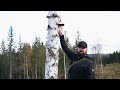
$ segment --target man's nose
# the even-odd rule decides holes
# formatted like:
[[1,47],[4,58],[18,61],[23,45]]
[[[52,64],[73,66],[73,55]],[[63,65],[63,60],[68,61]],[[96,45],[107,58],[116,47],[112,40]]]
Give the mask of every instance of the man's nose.
[[79,48],[79,50],[83,50],[83,48]]

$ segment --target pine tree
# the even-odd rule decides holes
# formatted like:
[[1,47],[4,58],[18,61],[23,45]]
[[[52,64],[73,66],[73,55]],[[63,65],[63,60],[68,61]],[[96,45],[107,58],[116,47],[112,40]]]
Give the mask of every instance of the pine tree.
[[9,31],[8,35],[9,39],[8,37],[9,43],[9,58],[10,66],[9,79],[12,79],[12,75],[13,71],[12,72],[13,61],[12,48],[13,50],[12,46],[13,48],[13,39],[14,41],[13,36],[14,38],[13,29],[11,25]]

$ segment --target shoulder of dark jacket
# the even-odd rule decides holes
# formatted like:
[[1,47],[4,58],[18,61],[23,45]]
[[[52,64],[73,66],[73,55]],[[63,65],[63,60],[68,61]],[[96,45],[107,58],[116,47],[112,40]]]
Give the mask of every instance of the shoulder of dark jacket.
[[87,53],[85,57],[86,58],[92,60],[92,56],[91,58]]

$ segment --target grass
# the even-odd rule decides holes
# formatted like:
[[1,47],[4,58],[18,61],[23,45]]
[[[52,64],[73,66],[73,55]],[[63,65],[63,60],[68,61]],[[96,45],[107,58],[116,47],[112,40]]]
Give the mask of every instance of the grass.
[[120,79],[120,64],[114,63],[116,64],[107,64],[103,66],[102,65],[102,69],[100,65],[98,65],[95,72],[96,74],[96,79]]

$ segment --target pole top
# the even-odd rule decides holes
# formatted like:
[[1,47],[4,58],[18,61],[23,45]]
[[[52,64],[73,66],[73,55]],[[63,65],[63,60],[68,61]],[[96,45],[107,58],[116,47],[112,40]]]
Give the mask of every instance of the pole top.
[[49,11],[48,16],[47,14],[47,18],[54,17],[60,17],[60,11]]

